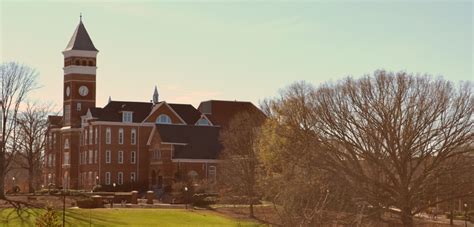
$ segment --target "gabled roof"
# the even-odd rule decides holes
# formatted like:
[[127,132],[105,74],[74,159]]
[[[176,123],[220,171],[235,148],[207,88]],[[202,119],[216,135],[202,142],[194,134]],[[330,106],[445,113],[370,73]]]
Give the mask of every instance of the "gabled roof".
[[98,108],[91,108],[91,113],[94,117],[97,116],[99,121],[105,121],[122,122],[122,111],[129,111],[133,112],[133,122],[138,123],[143,121],[147,117],[151,110],[153,104],[148,102],[133,102],[115,101],[111,101],[104,107],[102,109]]
[[65,50],[79,50],[94,51],[98,51],[95,47],[89,35],[82,22],[81,20],[80,22],[73,34]]
[[189,104],[173,104],[169,103],[168,105],[186,122],[186,124],[192,125],[196,123],[200,118],[201,116],[201,112],[199,112],[196,108]]
[[217,159],[219,154],[222,149],[222,145],[219,141],[219,133],[220,127],[216,127],[187,125],[156,124],[156,129],[161,138],[162,142],[173,143],[180,143],[186,145],[175,145],[173,158],[194,159]]
[[215,125],[219,125],[223,127],[227,126],[235,115],[242,112],[247,112],[253,114],[258,114],[264,116],[263,112],[250,102],[232,101],[212,100],[201,102],[198,108],[200,112],[201,112]]

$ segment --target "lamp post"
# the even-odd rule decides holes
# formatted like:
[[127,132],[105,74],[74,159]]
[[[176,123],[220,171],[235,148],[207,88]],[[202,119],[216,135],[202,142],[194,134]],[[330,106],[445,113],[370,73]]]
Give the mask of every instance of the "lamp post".
[[113,185],[113,194],[114,194],[112,199],[111,202],[111,208],[113,208],[113,205],[115,197],[115,191],[116,183],[115,182],[111,185]]
[[467,217],[468,209],[467,210],[468,206],[467,203],[464,203],[464,208],[465,212],[464,217],[465,223],[465,227],[467,227],[467,219],[468,221]]
[[51,180],[51,174],[48,174],[48,183],[47,181],[48,185],[47,183],[48,189],[48,194],[50,194],[50,190]]
[[188,188],[186,187],[184,187],[185,194],[184,195],[185,209],[187,209],[187,204],[188,200],[187,202]]
[[12,190],[13,188],[13,193],[16,193],[15,180],[16,179],[13,175],[12,179],[13,183]]

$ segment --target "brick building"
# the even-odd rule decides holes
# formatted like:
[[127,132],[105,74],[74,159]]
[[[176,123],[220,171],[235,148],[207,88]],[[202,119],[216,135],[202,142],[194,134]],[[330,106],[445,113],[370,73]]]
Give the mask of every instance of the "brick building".
[[118,190],[138,189],[143,190],[162,188],[175,182],[178,176],[186,176],[191,178],[215,180],[218,170],[218,155],[222,147],[219,142],[219,131],[226,126],[234,115],[242,111],[262,112],[250,102],[222,101],[213,100],[202,102],[198,109],[188,104],[176,104],[160,101],[156,86],[153,95],[153,102],[109,101],[105,107],[96,107],[96,70],[98,52],[84,26],[81,20],[63,53],[64,59],[63,116],[49,116],[49,126],[45,156],[43,179],[45,185],[54,184],[65,188],[91,190],[97,183],[109,189],[116,183]]

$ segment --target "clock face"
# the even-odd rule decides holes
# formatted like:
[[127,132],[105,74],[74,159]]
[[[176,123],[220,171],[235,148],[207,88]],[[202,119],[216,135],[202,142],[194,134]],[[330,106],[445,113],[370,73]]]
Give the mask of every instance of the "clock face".
[[70,88],[68,85],[66,88],[66,96],[69,97],[70,93]]
[[85,96],[87,95],[89,91],[87,87],[85,86],[81,86],[79,89],[79,93],[81,96]]

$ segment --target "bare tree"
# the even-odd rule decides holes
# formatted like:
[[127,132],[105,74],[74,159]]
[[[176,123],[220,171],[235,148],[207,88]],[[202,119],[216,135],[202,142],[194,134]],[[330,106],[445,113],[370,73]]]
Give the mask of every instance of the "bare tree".
[[[440,79],[433,79],[428,76],[414,76],[403,72],[391,73],[377,70],[373,76],[366,76],[357,80],[349,78],[336,84],[327,84],[319,88],[313,95],[315,101],[314,114],[317,123],[315,128],[320,136],[319,140],[328,151],[325,160],[329,170],[343,175],[351,187],[362,195],[363,199],[374,207],[399,214],[404,225],[413,226],[413,216],[426,208],[442,201],[473,194],[474,189],[465,187],[469,182],[456,179],[456,169],[463,168],[458,160],[462,160],[462,156],[471,151],[474,138],[474,98],[472,92],[472,83],[463,83],[457,88],[450,82]],[[448,178],[453,179],[449,185],[442,181]],[[437,192],[442,193],[443,197],[434,198]],[[474,171],[471,167],[464,171]]]
[[19,128],[19,152],[17,153],[21,158],[16,160],[18,165],[22,168],[27,170],[29,178],[28,179],[29,192],[33,193],[38,185],[38,177],[40,176],[42,163],[44,159],[44,153],[46,141],[46,137],[48,126],[48,116],[51,112],[51,105],[26,102],[26,109],[20,113],[17,120]]
[[333,215],[345,212],[356,212],[351,199],[351,190],[344,186],[344,181],[337,175],[332,175],[322,167],[325,151],[318,139],[318,135],[315,130],[314,105],[314,87],[304,82],[300,82],[292,85],[282,91],[280,98],[264,101],[262,108],[269,117],[262,128],[259,140],[259,158],[263,168],[263,172],[260,177],[263,185],[265,198],[274,203],[275,210],[284,226],[318,226],[335,223],[351,224],[351,215]]
[[36,80],[38,73],[30,67],[13,62],[0,64],[1,102],[1,127],[2,125],[1,132],[0,159],[0,199],[5,199],[4,189],[4,181],[7,168],[16,150],[16,143],[11,143],[11,140],[15,140],[17,138],[15,132],[18,114],[20,106],[23,102],[30,91],[36,88]]
[[229,194],[246,197],[249,205],[249,213],[251,217],[255,216],[253,207],[258,196],[258,187],[257,174],[258,170],[257,147],[257,140],[260,126],[264,120],[264,116],[261,112],[255,113],[243,112],[236,115],[230,123],[228,127],[221,132],[221,140],[224,148],[220,157],[223,162],[221,166],[220,176],[222,180],[218,180],[223,186],[229,188]]

